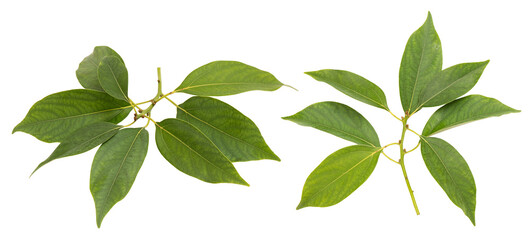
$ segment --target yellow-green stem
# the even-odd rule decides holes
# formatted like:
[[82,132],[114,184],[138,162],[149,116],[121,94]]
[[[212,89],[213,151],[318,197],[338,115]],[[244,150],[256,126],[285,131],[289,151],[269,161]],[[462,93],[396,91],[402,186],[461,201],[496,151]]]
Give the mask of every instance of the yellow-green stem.
[[399,162],[401,166],[404,177],[414,206],[417,215],[421,214],[420,213],[410,184],[407,174],[404,163],[404,158],[406,151],[404,148],[404,141],[406,130],[408,129],[407,124],[408,115],[405,116],[407,117],[402,118],[403,127],[402,132],[400,143],[400,157]]

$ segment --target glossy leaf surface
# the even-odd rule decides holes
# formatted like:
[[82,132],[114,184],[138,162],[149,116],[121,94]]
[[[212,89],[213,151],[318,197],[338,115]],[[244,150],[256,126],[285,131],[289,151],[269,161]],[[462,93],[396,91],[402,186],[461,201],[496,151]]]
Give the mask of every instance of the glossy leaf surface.
[[90,55],[84,58],[76,72],[77,79],[83,87],[87,89],[91,89],[101,91],[103,91],[103,89],[99,82],[98,77],[97,70],[100,63],[103,58],[107,56],[113,56],[118,58],[123,64],[123,61],[119,55],[115,51],[110,48],[106,46],[97,46]]
[[196,95],[207,96],[220,96],[231,95],[253,90],[273,91],[284,85],[268,72],[264,71],[237,61],[214,61],[198,68],[190,73],[175,91]]
[[473,176],[465,160],[454,147],[442,139],[431,137],[421,137],[421,150],[424,161],[430,173],[446,193],[452,202],[463,210],[465,214],[471,221],[475,225],[476,188]]
[[429,12],[427,19],[423,25],[411,35],[407,43],[401,62],[399,74],[399,86],[401,102],[404,112],[410,113],[419,106],[420,94],[435,75],[441,71],[442,67],[442,50],[440,40],[435,30],[430,12]]
[[187,122],[194,126],[204,134],[229,160],[233,162],[266,159],[280,160],[267,145],[258,128],[253,121],[228,104],[213,98],[196,96],[189,99],[180,105],[177,111],[177,118]]
[[62,141],[50,156],[44,161],[38,165],[34,172],[46,164],[56,159],[75,155],[83,153],[90,150],[99,145],[103,143],[112,137],[118,132],[121,127],[115,124],[107,122],[99,122],[84,127],[77,130],[70,135]]
[[357,145],[344,148],[337,151],[328,156],[309,176],[304,184],[302,197],[297,209],[299,209],[310,206],[321,207],[331,206],[338,203],[347,197],[366,181],[376,166],[381,148],[377,148],[363,145]]
[[157,147],[166,160],[182,172],[191,176],[210,183],[232,183],[244,185],[248,185],[240,176],[228,158],[198,129],[189,123],[179,119],[166,119],[157,124],[156,137]]
[[435,111],[426,124],[422,134],[425,136],[429,136],[466,123],[473,121],[495,116],[499,116],[510,113],[515,113],[520,111],[507,106],[495,99],[486,97],[479,95],[471,95],[464,97],[447,104],[436,111]]
[[356,74],[347,71],[326,69],[324,70],[309,72],[305,73],[316,80],[324,82],[332,86],[343,93],[355,99],[370,105],[387,110],[388,110],[385,94],[378,86],[366,79]]
[[432,107],[442,105],[452,101],[469,91],[476,84],[489,61],[483,62],[459,64],[446,69],[439,73],[428,85],[421,94],[420,103],[418,107],[412,112],[414,112],[423,107]]
[[319,102],[311,105],[299,112],[291,116],[283,117],[283,119],[292,121],[300,125],[313,127],[352,142],[360,144],[370,145],[374,147],[379,147],[380,145],[377,134],[372,126],[363,116],[353,109],[346,105],[335,102]]
[[123,112],[129,112],[132,108],[128,103],[114,98],[103,92],[85,89],[76,89],[57,93],[47,96],[33,105],[24,119],[14,128],[13,132],[22,131],[30,134],[42,141],[47,142],[60,142],[78,129],[97,122],[108,121],[115,123],[122,121],[127,115]]
[[126,196],[132,186],[137,175],[142,165],[147,153],[149,137],[147,131],[143,128],[130,128],[120,130],[115,136],[101,146],[96,153],[92,166],[90,178],[90,189],[95,202],[97,224],[100,228],[103,219],[112,207]]
[[126,68],[122,60],[117,57],[113,56],[108,56],[103,58],[98,67],[97,71],[100,84],[104,91],[113,97],[120,100],[129,101],[128,94],[128,73]]

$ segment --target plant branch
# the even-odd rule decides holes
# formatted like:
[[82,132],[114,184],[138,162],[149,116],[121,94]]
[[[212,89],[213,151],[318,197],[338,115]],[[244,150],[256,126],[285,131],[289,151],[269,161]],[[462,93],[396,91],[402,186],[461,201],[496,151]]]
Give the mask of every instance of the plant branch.
[[402,121],[402,120],[389,110],[387,110],[393,117],[400,121]]
[[409,153],[415,150],[419,147],[421,142],[420,143],[420,139],[418,143],[413,149],[412,149],[408,151],[405,152],[405,154]]
[[417,215],[421,214],[420,213],[410,184],[407,174],[404,163],[404,158],[406,151],[403,146],[406,131],[408,128],[407,122],[408,118],[407,114],[406,117],[402,119],[403,126],[402,131],[400,143],[400,157],[399,162],[401,166],[402,170],[405,180],[407,186]]

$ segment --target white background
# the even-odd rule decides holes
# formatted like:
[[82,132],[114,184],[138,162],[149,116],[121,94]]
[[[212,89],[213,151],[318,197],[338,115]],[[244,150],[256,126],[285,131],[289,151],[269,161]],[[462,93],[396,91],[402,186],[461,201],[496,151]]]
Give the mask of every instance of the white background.
[[[531,18],[525,1],[441,1],[437,3],[426,1],[337,1],[265,1],[259,4],[248,1],[195,1],[187,4],[158,1],[87,1],[3,1],[0,5],[0,67],[2,114],[0,129],[2,156],[0,160],[0,239],[273,239],[427,239],[483,239],[487,237],[528,240],[531,210],[531,159],[529,155],[530,118]],[[129,96],[138,102],[150,99],[156,92],[156,67],[162,67],[164,93],[171,91],[195,68],[214,60],[237,60],[273,73],[282,82],[296,87],[299,92],[285,87],[273,92],[252,92],[221,98],[254,120],[271,148],[279,155],[283,162],[267,160],[236,164],[236,168],[251,186],[203,183],[174,169],[157,151],[154,139],[154,127],[150,125],[150,146],[147,158],[128,196],[111,210],[99,230],[96,226],[94,205],[89,189],[89,173],[94,150],[84,154],[55,161],[28,178],[33,169],[52,152],[57,144],[46,144],[25,133],[11,134],[12,129],[24,116],[33,103],[52,93],[80,87],[74,74],[79,63],[97,45],[107,45],[115,49],[124,59],[130,75]],[[372,175],[362,187],[338,205],[327,208],[307,208],[295,211],[306,177],[325,157],[350,143],[334,136],[280,119],[316,102],[330,100],[347,104],[362,113],[375,127],[383,144],[398,141],[402,125],[386,112],[349,98],[329,86],[308,77],[302,72],[330,68],[348,70],[363,76],[380,86],[386,94],[390,108],[397,114],[402,114],[398,91],[398,68],[407,39],[425,20],[428,11],[432,12],[435,26],[442,42],[445,68],[463,62],[491,60],[476,87],[470,92],[495,98],[523,112],[475,122],[437,135],[454,145],[466,159],[474,175],[477,187],[476,228],[472,225],[459,208],[454,206],[426,169],[419,151],[407,155],[406,166],[422,215],[416,216],[399,166],[382,157]],[[411,119],[410,126],[419,132],[435,108],[425,108]],[[154,108],[153,115],[158,120],[173,116],[176,110],[167,102]],[[417,142],[417,136],[406,135],[406,148],[411,149]],[[172,98],[180,103],[190,96],[176,93]],[[398,148],[389,148],[385,152],[397,157]]]

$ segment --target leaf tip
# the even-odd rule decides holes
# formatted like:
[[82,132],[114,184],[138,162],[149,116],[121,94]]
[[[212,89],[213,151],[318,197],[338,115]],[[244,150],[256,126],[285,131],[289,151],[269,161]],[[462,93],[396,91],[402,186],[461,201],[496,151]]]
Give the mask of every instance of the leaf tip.
[[296,210],[299,210],[303,208],[308,207],[303,203],[305,202],[301,201],[296,208]]

